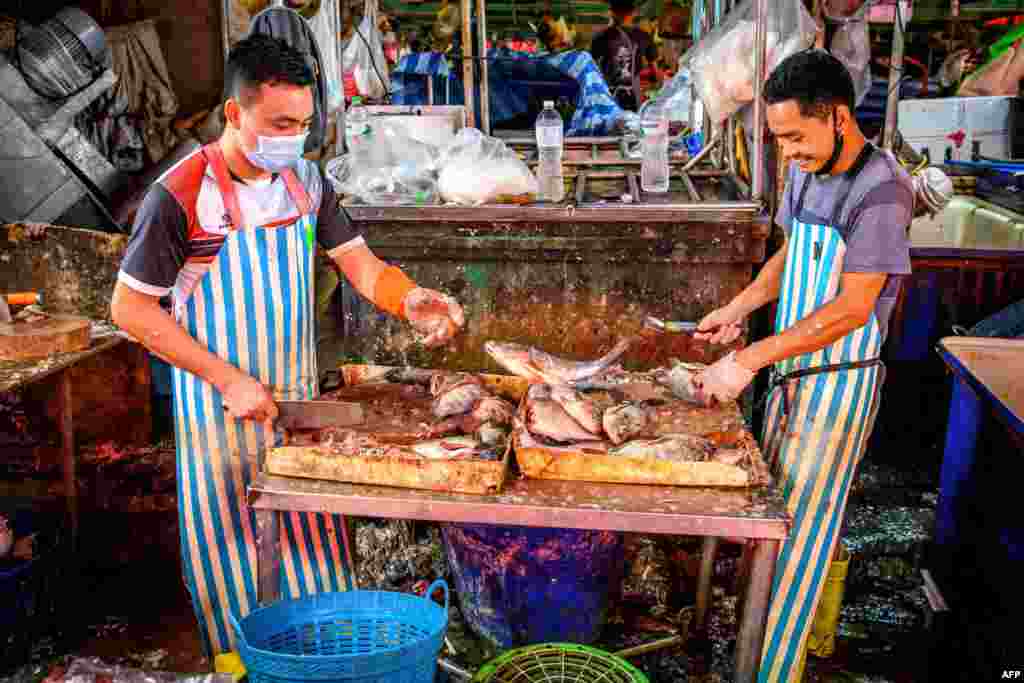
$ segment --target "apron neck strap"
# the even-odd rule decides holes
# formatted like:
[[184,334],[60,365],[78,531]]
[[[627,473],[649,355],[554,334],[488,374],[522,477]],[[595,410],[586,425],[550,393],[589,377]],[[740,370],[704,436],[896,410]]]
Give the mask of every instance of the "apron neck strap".
[[226,161],[219,143],[211,143],[204,148],[203,152],[213,173],[226,210],[236,230],[241,230],[245,228],[243,217]]
[[[236,229],[244,229],[245,224],[233,183],[222,149],[218,143],[213,143],[204,147],[203,152],[212,170],[226,209]],[[284,169],[280,174],[293,201],[297,206],[300,216],[312,214],[312,202],[308,193],[297,177],[293,169]]]
[[313,213],[312,201],[306,189],[299,180],[293,168],[288,168],[281,172],[281,175],[287,188],[302,217]]

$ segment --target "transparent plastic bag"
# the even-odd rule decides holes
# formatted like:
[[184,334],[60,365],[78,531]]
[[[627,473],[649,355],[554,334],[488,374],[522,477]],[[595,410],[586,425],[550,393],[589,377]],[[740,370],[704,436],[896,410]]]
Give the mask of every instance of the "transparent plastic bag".
[[438,153],[436,148],[407,136],[399,123],[388,121],[386,117],[374,117],[371,121],[372,144],[357,156],[350,154],[328,162],[325,171],[337,193],[352,196],[369,205],[421,205],[437,203],[437,185],[435,177]]
[[439,175],[437,184],[442,200],[456,204],[475,206],[505,198],[518,198],[537,195],[539,188],[537,179],[524,162],[499,139],[485,136],[477,129],[463,129],[457,134],[452,142],[440,155]]
[[168,672],[150,671],[108,664],[97,658],[74,658],[63,675],[59,678],[52,677],[47,680],[65,683],[232,683],[233,679],[230,674],[203,674],[185,675]]
[[855,101],[857,105],[861,103],[872,85],[872,77],[870,69],[870,60],[871,56],[869,31],[867,21],[848,21],[840,24],[836,30],[831,42],[830,49],[831,54],[844,64],[849,72],[853,81],[855,92]]
[[754,77],[766,78],[783,59],[813,44],[817,28],[815,21],[800,0],[771,0],[768,4],[766,47],[766,61],[763,75],[755,75],[755,6],[752,0],[747,0],[727,14],[722,24],[710,32],[681,59],[681,64],[689,70],[697,94],[714,125],[720,125],[747,103],[753,101]]
[[353,73],[357,88],[361,95],[375,99],[382,98],[387,92],[388,67],[383,48],[383,37],[378,27],[376,4],[371,0],[367,0],[364,6],[364,16],[345,48],[342,59],[342,73]]

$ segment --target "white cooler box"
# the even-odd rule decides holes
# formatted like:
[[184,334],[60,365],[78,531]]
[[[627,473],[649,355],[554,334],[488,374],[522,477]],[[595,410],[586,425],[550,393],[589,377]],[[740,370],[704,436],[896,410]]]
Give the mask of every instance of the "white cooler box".
[[974,142],[979,142],[981,155],[1001,159],[1013,158],[1013,134],[1015,113],[1019,106],[1016,96],[993,97],[976,97],[903,100],[899,102],[898,117],[898,129],[909,146],[920,153],[927,149],[932,164],[941,164],[947,157],[947,149],[951,160],[970,161]]

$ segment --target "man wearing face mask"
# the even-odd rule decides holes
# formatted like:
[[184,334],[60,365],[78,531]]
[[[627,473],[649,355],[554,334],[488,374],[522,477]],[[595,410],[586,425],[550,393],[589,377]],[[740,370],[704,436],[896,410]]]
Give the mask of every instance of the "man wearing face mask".
[[777,299],[776,334],[726,356],[696,378],[707,396],[723,402],[736,399],[761,368],[772,367],[762,448],[787,501],[794,523],[777,563],[759,681],[799,681],[801,659],[839,535],[850,485],[872,429],[884,375],[880,354],[902,277],[911,272],[907,231],[912,216],[913,194],[910,178],[889,153],[874,148],[863,136],[854,117],[854,84],[844,65],[824,51],[812,50],[792,55],[777,67],[764,87],[768,123],[789,163],[785,192],[775,220],[785,233],[785,243],[741,294],[700,321],[697,337],[725,345],[737,339],[746,315]]
[[[318,391],[314,322],[314,251],[317,241],[361,294],[387,313],[407,320],[428,346],[445,342],[464,324],[460,305],[439,292],[417,287],[404,273],[374,257],[317,166],[301,158],[307,131],[314,112],[311,71],[301,54],[281,41],[258,33],[240,42],[231,51],[226,66],[226,127],[220,139],[178,163],[151,188],[137,216],[112,301],[112,320],[173,366],[173,391],[178,467],[179,513],[184,574],[204,640],[212,655],[233,649],[234,634],[228,622],[229,612],[242,617],[256,607],[256,550],[253,539],[254,516],[246,504],[246,487],[258,470],[265,449],[281,441],[272,423],[278,413],[275,400],[314,399]],[[282,516],[282,594],[291,597],[349,588],[351,568],[344,561],[342,517],[294,513]],[[164,312],[158,301],[171,293],[174,317]]]

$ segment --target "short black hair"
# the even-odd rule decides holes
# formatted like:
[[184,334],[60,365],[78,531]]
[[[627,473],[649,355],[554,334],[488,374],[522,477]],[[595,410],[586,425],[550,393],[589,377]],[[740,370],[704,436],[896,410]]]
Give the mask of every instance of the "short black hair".
[[610,0],[608,2],[611,12],[620,15],[625,15],[637,10],[638,5],[636,0]]
[[773,71],[765,84],[763,96],[767,104],[775,104],[790,100],[796,101],[803,116],[827,117],[835,106],[846,105],[852,113],[855,108],[855,93],[852,78],[844,64],[824,50],[811,49],[799,52],[783,60]]
[[256,33],[241,40],[230,50],[225,70],[225,96],[245,102],[264,84],[288,84],[298,86],[311,86],[314,81],[313,72],[302,52],[294,48],[284,41],[265,34]]

